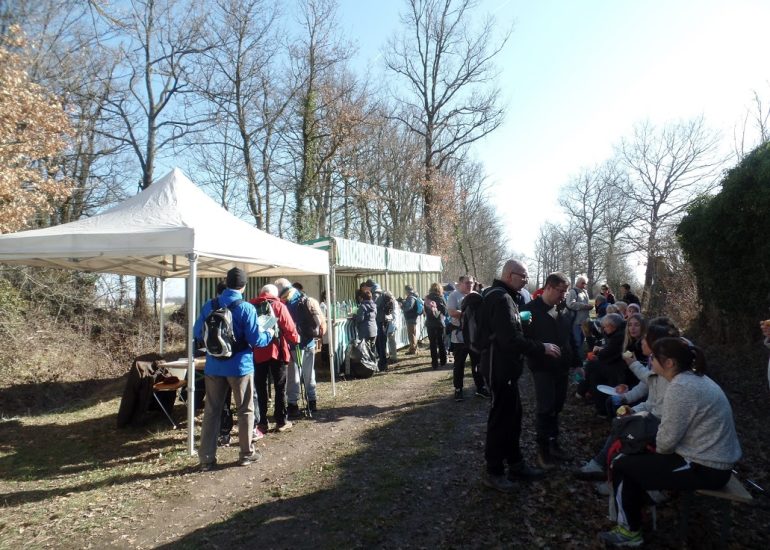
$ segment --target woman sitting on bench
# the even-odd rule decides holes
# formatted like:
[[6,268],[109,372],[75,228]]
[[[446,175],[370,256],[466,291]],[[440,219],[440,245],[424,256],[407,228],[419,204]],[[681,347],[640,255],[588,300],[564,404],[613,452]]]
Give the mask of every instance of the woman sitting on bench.
[[654,372],[669,381],[662,408],[661,420],[656,439],[656,450],[655,454],[620,455],[611,465],[612,484],[618,524],[613,530],[600,533],[598,538],[608,546],[640,546],[643,542],[641,531],[641,509],[648,502],[646,490],[675,490],[720,489],[730,480],[732,467],[742,456],[736,432],[731,407],[722,389],[705,374],[705,362],[702,350],[683,338],[662,338],[653,344],[651,360]]

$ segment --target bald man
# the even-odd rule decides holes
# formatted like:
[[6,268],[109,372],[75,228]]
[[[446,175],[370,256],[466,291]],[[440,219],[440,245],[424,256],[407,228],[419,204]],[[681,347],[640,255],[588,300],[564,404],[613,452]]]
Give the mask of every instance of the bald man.
[[[528,271],[522,261],[511,259],[505,263],[501,275],[484,293],[481,315],[481,334],[488,336],[489,343],[482,343],[482,368],[487,368],[492,396],[492,403],[489,414],[485,449],[486,469],[483,476],[485,485],[502,492],[510,493],[517,489],[514,481],[540,478],[544,474],[543,470],[527,465],[521,452],[520,441],[522,409],[518,386],[518,381],[523,369],[523,355],[539,358],[546,356],[557,358],[561,355],[559,346],[530,339],[524,336],[519,307],[524,305],[520,291],[528,282]],[[508,476],[504,475],[506,461],[508,465]]]

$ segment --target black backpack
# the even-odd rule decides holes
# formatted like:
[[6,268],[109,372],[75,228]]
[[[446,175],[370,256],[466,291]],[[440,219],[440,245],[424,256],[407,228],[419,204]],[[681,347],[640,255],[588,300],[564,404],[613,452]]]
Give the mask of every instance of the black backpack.
[[226,307],[221,307],[218,298],[213,298],[212,303],[212,310],[204,320],[203,333],[204,343],[208,354],[215,358],[222,359],[227,359],[237,353],[248,348],[247,342],[237,340],[233,330],[232,310],[244,301],[240,299],[235,300]]
[[393,315],[395,308],[395,301],[392,295],[387,292],[383,292],[382,297],[381,303],[382,307],[382,313],[383,317],[387,315]]
[[461,328],[465,345],[472,351],[476,353],[480,353],[489,346],[490,340],[488,331],[484,329],[482,307],[484,300],[494,292],[498,291],[503,292],[505,291],[498,287],[491,287],[485,291],[483,296],[476,292],[471,292],[463,298],[461,309]]
[[313,310],[308,297],[303,294],[297,302],[296,310],[296,317],[295,322],[299,333],[302,340],[306,342],[321,335],[321,321],[318,316]]

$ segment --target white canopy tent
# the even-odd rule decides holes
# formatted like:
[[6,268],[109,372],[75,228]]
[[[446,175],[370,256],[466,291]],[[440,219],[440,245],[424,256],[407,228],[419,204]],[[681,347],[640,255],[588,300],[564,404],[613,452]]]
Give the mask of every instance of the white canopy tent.
[[[196,281],[197,277],[223,277],[231,267],[241,267],[251,276],[325,275],[327,295],[329,291],[328,266],[328,253],[284,240],[257,229],[227,212],[189,180],[180,169],[176,168],[147,189],[99,215],[54,227],[0,235],[0,263],[70,269],[81,271],[166,278],[187,277],[188,311],[188,446],[190,454],[194,454],[194,372],[192,327],[197,316]],[[161,318],[161,349],[163,331]]]

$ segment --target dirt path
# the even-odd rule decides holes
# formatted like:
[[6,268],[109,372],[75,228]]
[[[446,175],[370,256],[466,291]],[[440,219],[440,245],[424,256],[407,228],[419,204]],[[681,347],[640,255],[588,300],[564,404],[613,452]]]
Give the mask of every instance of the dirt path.
[[[451,398],[451,371],[430,369],[422,357],[369,380],[348,381],[338,385],[338,397],[324,400],[325,383],[318,403],[323,406],[314,419],[298,421],[291,432],[269,435],[257,444],[264,457],[257,464],[244,468],[232,465],[237,450],[221,449],[219,458],[224,468],[208,474],[190,473],[176,479],[187,490],[165,502],[152,504],[153,510],[163,510],[162,520],[157,513],[140,516],[129,525],[130,533],[103,534],[92,545],[145,548],[161,546],[218,547],[223,542],[260,543],[275,548],[396,546],[428,546],[440,541],[456,515],[445,503],[464,494],[478,474],[478,456],[469,456],[475,446],[466,444],[470,433],[479,441],[488,401],[474,396],[471,389],[466,388],[467,401],[457,404]],[[444,508],[444,523],[424,526],[424,505],[430,505],[432,515]]]
[[[575,457],[540,482],[522,483],[518,493],[505,496],[480,486],[488,400],[472,396],[471,379],[466,375],[466,400],[454,403],[450,369],[432,370],[424,355],[399,363],[397,370],[370,379],[341,382],[334,398],[328,381],[319,383],[319,411],[315,419],[299,421],[291,432],[269,435],[258,443],[263,459],[247,468],[237,466],[238,447],[219,449],[220,470],[207,474],[196,473],[195,459],[185,456],[185,430],[171,431],[163,420],[132,431],[114,431],[118,386],[108,388],[104,399],[95,398],[57,414],[7,419],[0,423],[0,548],[199,548],[246,547],[301,549],[376,548],[596,548],[596,532],[607,527],[607,499],[596,495],[590,483],[575,481],[570,473],[606,438],[608,423],[594,417],[591,409],[570,396],[561,417],[563,444]],[[747,459],[740,465],[741,473],[766,485],[766,400],[749,400],[746,393],[736,393],[738,426]],[[756,507],[743,507],[735,516],[733,548],[763,548],[769,520],[765,501],[759,499]],[[676,547],[677,506],[659,507],[657,533],[645,524],[645,539],[651,547]],[[716,524],[707,507],[692,518],[691,547],[708,548],[715,545]],[[526,457],[533,458],[531,379],[526,373],[520,381],[525,410],[522,443]],[[725,387],[741,388],[741,380],[725,379]],[[177,406],[176,416],[183,417],[183,407]]]

